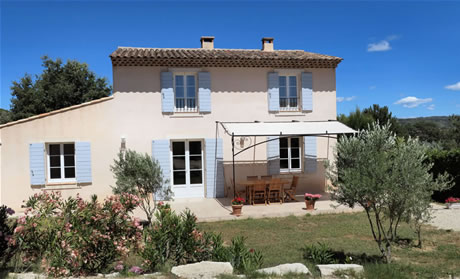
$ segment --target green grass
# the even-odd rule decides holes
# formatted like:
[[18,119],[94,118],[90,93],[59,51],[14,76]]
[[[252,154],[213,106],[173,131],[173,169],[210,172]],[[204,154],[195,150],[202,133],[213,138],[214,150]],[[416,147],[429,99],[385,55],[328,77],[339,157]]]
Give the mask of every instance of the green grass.
[[[304,245],[319,242],[327,243],[334,251],[338,252],[342,251],[360,262],[365,262],[365,278],[410,278],[417,277],[428,278],[445,277],[451,274],[460,275],[460,233],[442,230],[429,226],[425,226],[422,233],[423,249],[415,248],[411,241],[416,242],[415,236],[409,226],[403,224],[399,232],[401,237],[409,240],[409,244],[393,245],[393,262],[390,266],[379,262],[380,254],[371,233],[366,215],[362,213],[354,214],[333,214],[298,217],[292,216],[281,218],[250,219],[207,223],[201,223],[199,228],[209,231],[221,232],[225,241],[228,243],[232,237],[239,235],[246,237],[248,246],[260,250],[264,256],[264,268],[284,263],[305,262],[302,257],[301,249]],[[307,263],[308,268],[317,275],[313,264]]]

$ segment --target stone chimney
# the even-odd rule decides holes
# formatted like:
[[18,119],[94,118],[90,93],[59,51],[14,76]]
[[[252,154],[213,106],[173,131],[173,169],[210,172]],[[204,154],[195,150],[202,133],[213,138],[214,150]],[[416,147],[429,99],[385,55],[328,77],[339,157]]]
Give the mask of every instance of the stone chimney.
[[204,49],[214,49],[214,36],[202,36],[200,40],[201,42],[201,48]]
[[273,44],[274,38],[269,37],[265,37],[263,38],[262,39],[262,50],[265,51],[273,51],[274,49],[274,42]]

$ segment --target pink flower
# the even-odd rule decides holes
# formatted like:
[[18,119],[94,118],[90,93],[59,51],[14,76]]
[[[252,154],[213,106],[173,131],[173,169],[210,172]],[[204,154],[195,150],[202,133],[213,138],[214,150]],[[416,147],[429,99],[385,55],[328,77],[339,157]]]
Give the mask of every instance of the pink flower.
[[140,267],[136,266],[132,266],[134,267],[131,267],[129,271],[136,274],[142,274],[143,272],[143,271]]
[[24,231],[24,226],[20,225],[22,226],[19,226],[14,229],[14,233],[22,233],[20,232]]
[[122,271],[124,268],[123,264],[119,263],[115,266],[114,270],[115,269],[117,271]]

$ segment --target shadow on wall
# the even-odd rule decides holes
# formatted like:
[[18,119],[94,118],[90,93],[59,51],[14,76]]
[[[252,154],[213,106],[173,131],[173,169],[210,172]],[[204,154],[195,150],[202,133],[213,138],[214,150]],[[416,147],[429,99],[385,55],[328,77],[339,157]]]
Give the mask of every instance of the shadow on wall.
[[[326,190],[326,181],[324,163],[323,161],[317,161],[316,173],[295,172],[297,173],[283,173],[285,174],[275,175],[291,181],[293,176],[300,176],[296,191],[296,195],[302,195],[305,193],[324,193]],[[267,161],[240,161],[235,163],[236,182],[246,180],[247,176],[260,176],[268,174]],[[232,185],[233,170],[231,162],[224,162],[225,195],[225,197],[229,197],[233,196],[233,183]],[[237,192],[242,187],[237,185],[236,188]]]

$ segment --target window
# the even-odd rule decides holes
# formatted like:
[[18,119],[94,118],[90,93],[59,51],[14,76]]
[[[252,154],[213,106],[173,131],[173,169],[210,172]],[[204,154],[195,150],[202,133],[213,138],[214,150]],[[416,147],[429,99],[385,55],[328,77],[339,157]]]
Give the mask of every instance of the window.
[[298,102],[297,81],[297,76],[279,76],[279,90],[280,106],[280,110],[285,111],[295,111],[299,109],[298,106],[299,100]]
[[282,172],[299,171],[301,170],[301,138],[297,137],[290,138],[280,138],[280,169]]
[[75,181],[75,147],[74,143],[66,143],[62,144],[48,144],[47,156],[48,176],[48,182],[70,182]]
[[180,185],[203,184],[203,178],[202,141],[172,141],[173,173],[173,185]]
[[197,111],[196,92],[196,76],[189,74],[179,75],[175,75],[175,79],[174,83],[175,87],[175,112],[193,112]]

